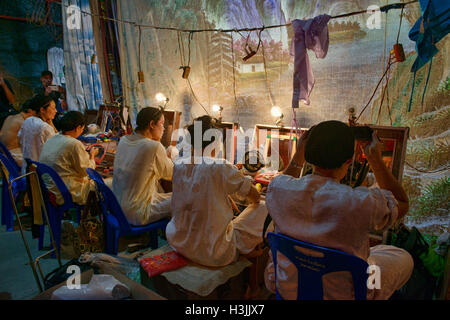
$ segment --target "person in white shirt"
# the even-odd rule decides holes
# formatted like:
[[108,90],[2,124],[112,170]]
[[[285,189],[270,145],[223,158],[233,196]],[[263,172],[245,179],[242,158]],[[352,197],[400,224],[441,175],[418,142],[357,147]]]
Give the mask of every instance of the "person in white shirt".
[[0,134],[0,141],[4,144],[20,167],[22,166],[22,162],[23,158],[21,145],[19,140],[18,133],[24,121],[28,118],[35,115],[35,111],[30,108],[28,100],[23,106],[21,112],[17,114],[8,116],[3,124],[1,133]]
[[[280,233],[305,242],[346,252],[367,261],[369,265],[374,265],[380,268],[380,288],[368,289],[367,299],[387,299],[407,282],[412,273],[414,263],[410,254],[404,250],[393,246],[381,245],[369,248],[369,233],[373,231],[384,231],[391,227],[408,212],[408,198],[401,185],[386,167],[382,159],[380,150],[381,144],[374,132],[371,143],[366,145],[364,151],[380,188],[357,187],[353,189],[349,186],[340,183],[352,162],[355,140],[352,132],[346,124],[338,121],[325,121],[315,126],[304,136],[300,138],[296,152],[284,174],[275,177],[269,185],[266,197],[267,206],[274,223],[276,233]],[[297,268],[278,251],[277,260],[277,287],[283,299],[297,299]],[[352,278],[349,272],[327,274],[323,278],[324,299],[354,299]],[[265,272],[266,287],[274,293],[275,281],[272,258],[271,256]],[[299,179],[299,174],[305,160],[313,166],[313,173]]]
[[[209,116],[204,116],[195,120],[201,122],[201,132],[196,132],[193,125],[189,126],[188,130],[190,134],[192,147],[192,157],[189,163],[181,159],[175,163],[173,181],[172,218],[166,228],[166,235],[168,243],[178,252],[190,260],[202,265],[216,267],[228,265],[236,261],[241,254],[246,255],[252,252],[263,241],[262,236],[263,225],[267,215],[267,210],[263,202],[259,203],[260,195],[249,177],[245,177],[235,166],[224,159],[218,159],[203,156],[200,161],[194,161],[194,154],[203,153],[205,148],[212,143],[208,141],[202,142],[202,150],[195,152],[195,140],[199,138],[200,142],[206,131],[215,128]],[[250,205],[235,218],[229,196],[235,194],[248,199]]]
[[[82,142],[76,139],[83,133],[85,125],[84,115],[76,111],[70,111],[63,116],[60,121],[61,132],[50,138],[44,145],[40,154],[39,162],[48,165],[54,169],[62,179],[72,196],[72,200],[79,205],[85,205],[90,190],[95,190],[95,186],[93,181],[89,179],[86,169],[89,168],[95,169],[96,165],[94,158],[98,153],[98,148],[92,148],[89,154]],[[56,195],[56,201],[59,205],[63,203],[62,196],[50,178],[46,182],[48,189]]]
[[[24,121],[19,131],[18,135],[22,150],[23,159],[30,159],[34,161],[38,161],[42,149],[45,142],[50,138],[55,135],[57,131],[53,124],[53,120],[57,112],[55,104],[52,98],[48,96],[36,95],[30,100],[30,107],[36,112],[36,116],[31,116]],[[22,170],[22,174],[24,174],[26,170],[26,162],[23,160]]]
[[164,193],[159,181],[161,179],[172,180],[173,162],[168,156],[164,147],[160,142],[162,136],[164,132],[164,116],[160,108],[147,107],[139,111],[136,120],[136,134],[122,137],[117,148],[114,163],[114,173],[112,185],[112,189],[126,216],[129,223],[133,225],[145,225],[170,216],[171,210],[170,206],[172,193]]

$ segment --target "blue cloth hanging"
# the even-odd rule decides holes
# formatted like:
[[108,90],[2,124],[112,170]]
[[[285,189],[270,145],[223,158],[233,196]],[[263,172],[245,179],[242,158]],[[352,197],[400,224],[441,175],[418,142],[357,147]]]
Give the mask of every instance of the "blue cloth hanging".
[[[408,109],[408,113],[411,110],[415,81],[416,72],[432,59],[439,51],[435,45],[438,42],[450,32],[450,1],[434,0],[419,0],[422,15],[416,22],[409,33],[409,38],[416,43],[416,50],[418,55],[410,71],[414,72],[413,83]],[[422,99],[422,105],[429,78],[429,74],[428,75],[427,80]],[[429,72],[431,69],[431,64]]]
[[409,33],[409,38],[416,43],[416,49],[418,56],[413,65],[411,72],[417,71],[427,63],[431,58],[437,54],[438,50],[435,45],[438,42],[450,31],[450,1],[434,0],[419,0],[422,13],[422,15],[416,22]]

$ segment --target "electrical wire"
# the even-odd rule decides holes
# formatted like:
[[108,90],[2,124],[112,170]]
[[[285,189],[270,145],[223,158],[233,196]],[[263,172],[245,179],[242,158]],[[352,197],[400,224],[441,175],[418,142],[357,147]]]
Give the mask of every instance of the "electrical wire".
[[404,5],[401,10],[400,19],[398,32],[396,42],[398,44],[400,34],[402,22],[404,9]]
[[188,84],[191,91],[191,93],[195,100],[196,100],[206,113],[208,115],[210,115],[206,108],[203,105],[199,100],[196,95],[193,89],[189,78],[186,79]]
[[265,81],[268,97],[272,107],[274,106],[274,101],[273,103],[272,95],[269,82],[268,83],[268,78],[266,62],[265,55],[264,44],[262,43],[261,34],[264,29],[264,28],[260,30],[259,36],[259,40],[257,52],[261,44],[263,62],[265,77]]
[[[86,14],[94,17],[98,17],[105,20],[137,26],[139,25],[144,28],[150,28],[160,30],[168,30],[184,32],[190,33],[203,32],[223,32],[227,33],[231,32],[250,31],[256,31],[264,29],[268,29],[284,27],[291,25],[291,23],[277,25],[258,27],[251,28],[229,29],[184,29],[172,27],[163,27],[159,26],[138,24],[135,22],[118,19],[111,18],[106,16],[89,12],[81,11],[80,9],[80,13]],[[420,0],[415,0],[404,3],[397,3],[384,6],[379,9],[383,12],[392,9],[398,9],[401,7],[402,9],[407,5],[418,2]],[[368,13],[365,9],[364,11],[359,11],[347,13],[335,16],[331,16],[330,20],[331,19],[341,18],[361,14]],[[62,4],[61,2],[53,2],[65,7],[69,7],[69,5]]]
[[377,91],[379,86],[386,75],[390,68],[391,64],[388,64],[386,70],[383,75],[380,79],[371,97],[366,105],[360,113],[358,117],[356,118],[355,122],[357,122],[363,113],[367,108],[375,95],[376,91]]

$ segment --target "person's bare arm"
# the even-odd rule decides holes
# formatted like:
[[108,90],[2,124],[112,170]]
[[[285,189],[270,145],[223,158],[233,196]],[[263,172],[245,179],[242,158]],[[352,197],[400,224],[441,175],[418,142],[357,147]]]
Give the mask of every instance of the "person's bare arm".
[[302,136],[298,139],[296,151],[288,166],[283,172],[283,174],[293,176],[291,177],[297,178],[299,177],[304,163],[305,162],[304,149],[306,144],[308,133],[310,131],[307,131],[302,134]]
[[374,131],[372,138],[372,143],[365,146],[364,152],[372,169],[378,184],[381,189],[385,189],[391,191],[398,203],[398,220],[404,217],[408,211],[409,207],[409,201],[405,191],[400,183],[396,179],[384,163],[382,159],[381,152],[381,148],[382,144],[380,142]]
[[9,88],[1,75],[0,76],[0,85],[3,89],[8,100],[11,105],[15,103],[15,99],[14,95]]

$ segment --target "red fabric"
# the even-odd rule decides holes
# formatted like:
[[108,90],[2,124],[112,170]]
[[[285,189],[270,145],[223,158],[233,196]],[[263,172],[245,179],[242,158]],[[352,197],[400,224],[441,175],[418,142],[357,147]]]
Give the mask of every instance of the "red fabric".
[[140,259],[140,263],[141,267],[146,271],[149,277],[151,277],[165,272],[174,270],[178,269],[187,265],[187,262],[183,256],[174,251],[171,251],[157,256]]
[[56,195],[50,191],[48,191],[48,194],[50,202],[53,206],[57,207],[59,205],[56,202]]

